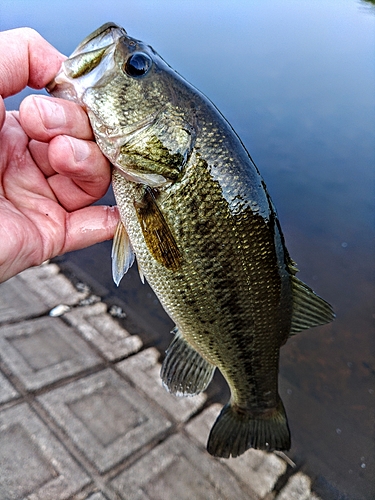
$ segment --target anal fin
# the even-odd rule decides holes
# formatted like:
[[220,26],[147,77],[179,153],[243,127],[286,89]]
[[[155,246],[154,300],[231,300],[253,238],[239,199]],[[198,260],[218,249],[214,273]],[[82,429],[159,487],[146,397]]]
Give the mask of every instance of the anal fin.
[[174,338],[166,352],[166,357],[162,365],[161,372],[161,376],[163,384],[169,392],[178,396],[191,396],[196,395],[205,390],[211,381],[215,370],[215,366],[206,361],[199,353],[188,344],[177,330]]
[[311,288],[294,276],[291,276],[293,299],[292,324],[291,326],[290,335],[293,335],[305,329],[306,329],[331,322],[336,317],[330,304],[316,294]]

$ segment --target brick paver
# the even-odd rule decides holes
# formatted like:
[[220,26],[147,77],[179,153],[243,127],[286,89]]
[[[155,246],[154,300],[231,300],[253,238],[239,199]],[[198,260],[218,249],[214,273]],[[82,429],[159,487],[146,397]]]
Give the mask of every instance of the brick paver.
[[63,445],[57,440],[49,429],[25,403],[0,412],[0,464],[1,468],[0,485],[0,498],[4,500],[17,500],[25,497],[46,500],[58,500],[67,498],[82,489],[83,486],[90,482],[90,478],[74,460],[65,449]]
[[[81,286],[78,291],[53,263],[28,270],[0,285],[0,500],[118,500],[122,499],[153,500],[207,500],[272,500],[319,500],[311,491],[311,480],[301,473],[292,474],[282,491],[273,491],[279,479],[286,471],[287,464],[275,455],[251,449],[238,459],[221,460],[211,457],[205,449],[208,433],[220,409],[220,405],[207,406],[207,397],[204,393],[191,398],[177,398],[169,394],[161,385],[159,354],[155,348],[143,349],[141,339],[127,331],[108,313],[106,305],[97,297],[91,298],[89,287]],[[59,318],[48,316],[51,309],[61,305]]]
[[43,395],[38,399],[41,403],[72,440],[96,467],[101,472],[105,472],[115,465],[129,457],[143,446],[163,436],[172,424],[166,418],[138,394],[136,390],[112,370],[108,369],[76,381]]
[[49,307],[41,301],[39,297],[34,294],[30,293],[30,289],[24,286],[23,281],[17,276],[2,284],[1,284],[0,307],[0,324],[12,321],[19,321],[26,318],[34,317],[47,312]]
[[112,484],[123,499],[140,500],[152,499],[175,500],[224,500],[228,499],[239,500],[252,500],[256,498],[243,490],[238,483],[219,462],[213,459],[205,452],[197,448],[185,437],[181,435],[174,435],[155,448],[118,477],[113,480]]
[[13,374],[20,379],[26,388],[32,390],[39,389],[60,379],[77,373],[100,363],[101,359],[82,339],[59,318],[52,318],[48,316],[5,326],[0,329],[0,350],[4,363],[11,369]]
[[64,275],[60,273],[58,266],[54,264],[50,264],[28,269],[19,274],[16,278],[20,279],[29,291],[29,295],[33,295],[51,309],[59,304],[75,305],[87,297],[89,290],[82,291],[78,291]]
[[[251,449],[244,454],[237,458],[221,459],[220,461],[227,467],[244,483],[248,485],[258,498],[263,498],[266,494],[272,490],[280,475],[285,473],[287,466],[285,462],[274,454],[268,454],[258,450]],[[221,409],[221,405],[216,404],[211,406],[205,411],[190,422],[186,427],[187,432],[200,443],[205,446],[209,432]]]
[[202,393],[196,396],[183,398],[169,394],[162,385],[160,374],[160,370],[161,366],[158,362],[159,354],[155,348],[150,348],[118,364],[119,370],[127,376],[135,386],[166,411],[175,421],[182,422],[186,421],[203,406],[206,400],[206,395]]
[[142,345],[141,339],[136,335],[131,335],[114,320],[110,315],[106,314],[106,305],[100,302],[90,306],[73,309],[65,315],[66,320],[80,332],[86,340],[94,344],[107,359],[112,361],[124,358],[139,351]]

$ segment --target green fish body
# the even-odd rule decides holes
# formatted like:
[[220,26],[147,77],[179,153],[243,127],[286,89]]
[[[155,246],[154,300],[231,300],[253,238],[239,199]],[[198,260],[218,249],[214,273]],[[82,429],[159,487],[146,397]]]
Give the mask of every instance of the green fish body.
[[211,431],[207,447],[212,455],[223,457],[238,456],[251,447],[268,450],[289,450],[290,434],[283,405],[278,393],[279,351],[290,335],[307,328],[331,321],[334,317],[331,306],[295,277],[297,270],[287,251],[275,209],[258,170],[235,132],[213,104],[165,63],[152,48],[128,36],[121,27],[108,23],[86,38],[66,62],[48,89],[54,95],[73,100],[86,108],[99,147],[114,166],[113,187],[121,218],[113,243],[113,275],[117,285],[136,257],[141,276],[146,278],[176,326],[173,340],[166,354],[161,373],[163,382],[169,391],[178,395],[194,395],[204,390],[211,381],[215,368],[220,370],[231,388],[231,398],[218,417]]

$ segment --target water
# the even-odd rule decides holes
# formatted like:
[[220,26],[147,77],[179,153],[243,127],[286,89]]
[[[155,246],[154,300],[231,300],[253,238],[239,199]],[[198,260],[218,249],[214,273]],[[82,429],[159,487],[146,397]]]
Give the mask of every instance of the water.
[[[333,324],[298,334],[281,350],[281,394],[288,412],[293,440],[291,456],[301,468],[313,478],[315,491],[324,499],[375,499],[374,472],[374,400],[375,396],[374,327],[374,137],[374,37],[375,9],[370,2],[355,0],[331,0],[195,1],[139,0],[95,2],[66,0],[63,5],[43,0],[2,0],[0,8],[0,29],[27,25],[33,27],[63,52],[69,54],[84,37],[104,22],[111,20],[125,27],[130,35],[148,42],[177,70],[213,100],[238,132],[261,171],[278,210],[289,251],[301,270],[298,276],[334,305],[337,318]],[[111,283],[109,242],[65,256],[63,263],[76,265],[90,274],[105,287],[104,294],[110,302],[120,298],[144,335],[162,351],[168,343],[171,324],[147,286],[141,286],[136,269],[131,270],[118,289]],[[19,96],[7,100],[8,108],[17,107],[20,100]]]

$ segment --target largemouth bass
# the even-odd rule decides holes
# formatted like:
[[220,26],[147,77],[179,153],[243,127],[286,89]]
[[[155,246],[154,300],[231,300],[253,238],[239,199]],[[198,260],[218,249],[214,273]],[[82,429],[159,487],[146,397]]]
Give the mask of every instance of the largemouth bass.
[[136,257],[142,280],[146,278],[176,325],[172,342],[167,351],[161,372],[163,382],[169,391],[178,395],[195,395],[208,387],[216,367],[223,374],[231,390],[231,398],[218,417],[210,433],[207,449],[213,456],[236,457],[251,447],[267,450],[289,450],[290,433],[284,408],[278,392],[279,350],[291,335],[305,329],[332,321],[334,316],[331,306],[295,277],[297,270],[287,251],[277,214],[260,173],[234,130],[211,102],[177,73],[149,46],[127,35],[125,30],[109,22],[87,37],[63,64],[61,70],[48,87],[50,94],[77,102],[87,111],[99,147],[113,165],[113,187],[121,217],[113,243],[113,276],[117,285]]

